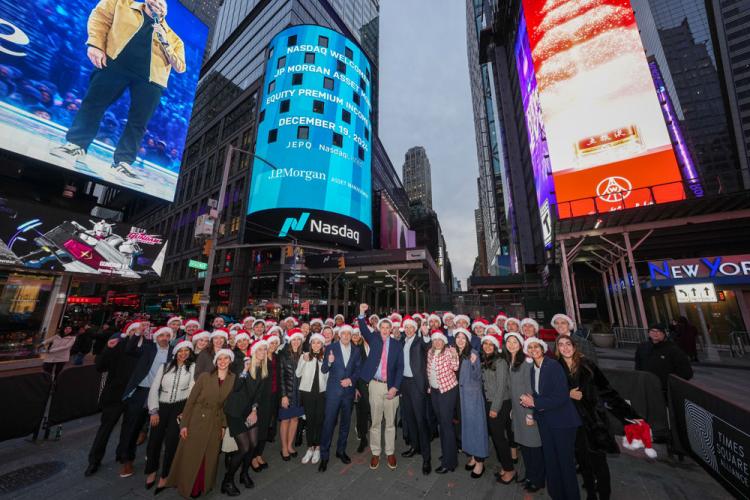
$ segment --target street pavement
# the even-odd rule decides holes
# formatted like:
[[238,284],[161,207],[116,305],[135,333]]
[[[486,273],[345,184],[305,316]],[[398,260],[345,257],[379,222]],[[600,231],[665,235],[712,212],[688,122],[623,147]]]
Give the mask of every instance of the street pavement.
[[[545,489],[533,495],[525,493],[519,484],[504,486],[495,482],[493,472],[498,469],[495,457],[489,458],[487,472],[479,480],[471,479],[463,469],[463,457],[458,471],[441,476],[433,473],[426,477],[421,474],[421,458],[402,459],[399,452],[406,450],[399,430],[397,449],[399,461],[397,470],[391,472],[382,461],[378,471],[369,470],[369,449],[362,454],[355,453],[356,437],[350,436],[348,451],[354,462],[346,466],[335,459],[331,461],[327,473],[317,473],[317,466],[300,464],[300,458],[285,463],[280,459],[278,441],[267,446],[265,457],[271,467],[260,473],[251,473],[256,485],[251,491],[239,485],[243,492],[240,498],[313,500],[320,499],[394,500],[423,498],[428,499],[521,499],[546,498]],[[34,444],[23,438],[0,443],[0,498],[26,500],[50,498],[66,500],[79,499],[153,498],[153,492],[144,489],[143,463],[146,445],[139,447],[135,475],[124,480],[118,477],[118,467],[113,458],[119,427],[113,434],[105,461],[98,473],[89,478],[84,478],[88,451],[98,424],[98,416],[91,416],[67,423],[63,427],[61,440]],[[643,453],[624,450],[620,456],[610,456],[609,462],[612,473],[613,500],[626,499],[673,500],[691,498],[706,500],[732,498],[729,494],[699,466],[687,457],[683,462],[669,458],[663,445],[655,445],[659,455],[656,460],[647,460]],[[438,466],[439,440],[433,440],[433,466]],[[174,489],[159,494],[160,499],[180,498]],[[209,498],[221,498],[218,482]],[[223,459],[221,465],[219,479],[223,473]]]

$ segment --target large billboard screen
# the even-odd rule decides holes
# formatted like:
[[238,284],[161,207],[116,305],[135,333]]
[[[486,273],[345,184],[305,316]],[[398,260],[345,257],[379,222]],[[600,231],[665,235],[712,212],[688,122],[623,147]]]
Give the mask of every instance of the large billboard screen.
[[381,249],[407,249],[416,247],[416,233],[409,229],[408,225],[397,210],[385,195],[381,192],[380,201],[380,224],[379,237]]
[[528,136],[530,153],[542,230],[545,247],[550,248],[553,240],[552,227],[552,208],[555,204],[554,185],[551,173],[551,168],[544,127],[537,83],[532,60],[525,18],[521,16],[520,18],[515,48],[516,67],[519,77],[519,82]]
[[177,0],[149,0],[145,3],[125,0],[0,0],[0,148],[52,164],[115,185],[171,201],[174,196],[208,30],[206,26]]
[[57,271],[136,278],[157,277],[161,275],[167,243],[160,235],[152,234],[144,229],[126,224],[110,222],[105,220],[47,206],[14,197],[9,197],[0,192],[0,265],[19,266],[36,270]]
[[274,37],[269,48],[260,113],[247,215],[246,240],[253,241],[293,238],[303,241],[316,241],[366,250],[372,245],[371,155],[371,65],[361,49],[356,44],[337,32],[320,26],[300,25],[288,28]]
[[523,7],[554,184],[559,217],[564,218],[678,200],[685,198],[679,170],[641,42],[630,0],[579,2],[568,0],[523,0]]

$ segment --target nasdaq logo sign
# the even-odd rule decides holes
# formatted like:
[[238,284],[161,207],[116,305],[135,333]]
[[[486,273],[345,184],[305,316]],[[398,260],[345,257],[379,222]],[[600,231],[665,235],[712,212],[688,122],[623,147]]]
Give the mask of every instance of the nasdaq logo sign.
[[287,237],[289,230],[296,231],[302,231],[304,228],[309,218],[310,214],[309,212],[303,212],[298,218],[288,217],[285,221],[278,235],[280,237]]

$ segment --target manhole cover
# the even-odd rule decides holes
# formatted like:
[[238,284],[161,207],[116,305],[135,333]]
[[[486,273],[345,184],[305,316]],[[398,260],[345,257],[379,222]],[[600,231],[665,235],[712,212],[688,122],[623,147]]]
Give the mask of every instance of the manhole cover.
[[5,494],[14,492],[47,479],[51,476],[61,471],[65,468],[65,463],[58,461],[40,463],[20,468],[10,472],[0,475],[0,494]]

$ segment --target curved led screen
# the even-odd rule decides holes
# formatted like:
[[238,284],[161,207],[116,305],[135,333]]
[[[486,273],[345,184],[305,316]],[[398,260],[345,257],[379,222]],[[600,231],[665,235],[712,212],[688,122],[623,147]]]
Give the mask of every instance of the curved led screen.
[[356,44],[337,32],[320,26],[300,25],[288,28],[276,35],[269,47],[259,121],[246,223],[246,240],[257,241],[293,238],[302,241],[315,241],[363,249],[371,248],[372,209],[371,194],[371,68],[368,59]]

